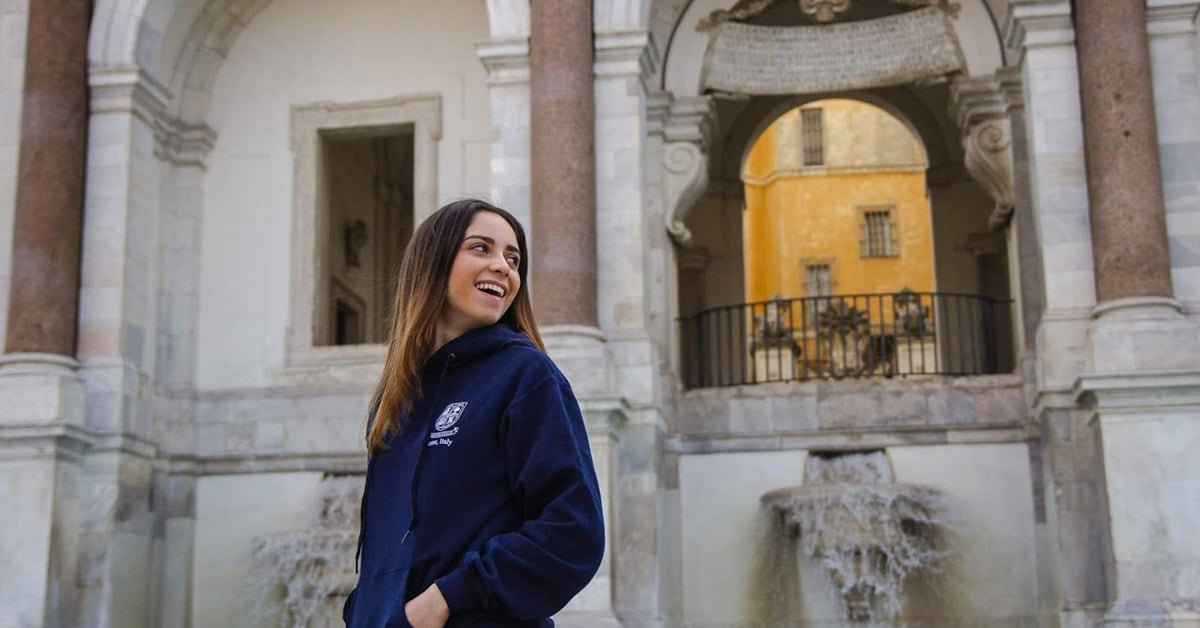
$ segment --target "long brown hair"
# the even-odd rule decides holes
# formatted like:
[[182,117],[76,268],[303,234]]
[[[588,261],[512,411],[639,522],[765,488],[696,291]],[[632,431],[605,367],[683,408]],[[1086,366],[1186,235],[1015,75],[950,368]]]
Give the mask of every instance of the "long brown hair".
[[470,223],[477,212],[486,211],[502,216],[514,231],[520,251],[518,270],[520,286],[512,304],[502,317],[501,322],[524,334],[541,350],[545,348],[537,329],[527,285],[529,258],[524,230],[518,221],[506,211],[479,199],[466,199],[449,203],[430,215],[416,230],[402,257],[398,279],[386,359],[383,370],[371,398],[373,414],[366,437],[370,456],[387,447],[387,440],[405,427],[403,419],[421,396],[420,371],[435,349],[437,324],[447,301],[449,274]]

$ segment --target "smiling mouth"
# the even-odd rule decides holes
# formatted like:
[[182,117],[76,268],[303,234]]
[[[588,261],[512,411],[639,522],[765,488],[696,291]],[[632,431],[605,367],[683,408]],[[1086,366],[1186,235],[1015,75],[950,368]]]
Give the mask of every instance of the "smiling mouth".
[[504,287],[497,284],[486,282],[481,282],[474,285],[477,289],[485,293],[499,298],[503,298],[506,295],[507,291]]

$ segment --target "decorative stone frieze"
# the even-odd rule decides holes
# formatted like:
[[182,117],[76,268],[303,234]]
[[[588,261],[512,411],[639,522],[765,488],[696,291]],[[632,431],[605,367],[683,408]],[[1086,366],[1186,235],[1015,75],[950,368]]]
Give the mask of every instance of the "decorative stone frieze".
[[683,220],[708,187],[708,150],[711,131],[716,118],[715,103],[709,97],[677,98],[670,105],[665,123],[663,157],[666,176],[666,229],[679,246],[689,246],[692,237]]
[[951,87],[951,110],[962,132],[965,165],[970,175],[993,198],[994,206],[988,222],[992,230],[1004,229],[1010,224],[1014,207],[1014,194],[1012,133],[1005,93],[996,77],[967,77],[956,80]]

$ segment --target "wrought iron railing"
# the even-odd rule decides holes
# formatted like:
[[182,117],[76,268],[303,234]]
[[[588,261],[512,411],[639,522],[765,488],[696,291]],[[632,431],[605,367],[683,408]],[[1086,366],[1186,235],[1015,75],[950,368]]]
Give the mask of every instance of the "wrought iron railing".
[[905,290],[899,293],[843,295],[773,300],[714,308],[680,319],[682,371],[687,389],[782,381],[925,375],[979,375],[1012,371],[1012,302],[965,294],[943,293],[918,293]]

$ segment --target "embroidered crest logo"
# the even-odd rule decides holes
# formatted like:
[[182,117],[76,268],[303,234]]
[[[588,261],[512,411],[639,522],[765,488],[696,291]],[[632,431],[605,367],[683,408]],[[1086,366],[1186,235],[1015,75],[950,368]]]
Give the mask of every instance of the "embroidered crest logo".
[[454,425],[460,418],[468,402],[456,402],[448,405],[439,416],[435,422],[434,426],[436,431],[440,432],[448,429]]

